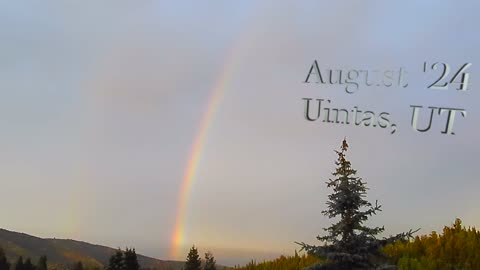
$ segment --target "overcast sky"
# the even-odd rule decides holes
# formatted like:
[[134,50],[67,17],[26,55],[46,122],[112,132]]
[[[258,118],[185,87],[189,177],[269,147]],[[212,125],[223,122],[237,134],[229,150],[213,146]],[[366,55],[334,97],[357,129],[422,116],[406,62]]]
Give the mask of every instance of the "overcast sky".
[[[480,226],[478,189],[479,117],[478,67],[479,61],[478,4],[473,1],[412,1],[386,2],[382,1],[306,2],[250,1],[171,2],[159,1],[14,1],[0,3],[0,163],[2,227],[43,237],[71,238],[116,247],[134,246],[141,253],[163,259],[184,259],[169,257],[171,237],[174,230],[179,192],[192,147],[212,91],[223,77],[222,95],[212,115],[194,179],[186,217],[184,250],[195,243],[203,254],[209,248],[222,264],[244,263],[253,258],[261,260],[282,254],[292,254],[298,247],[293,241],[316,243],[315,237],[331,222],[321,215],[328,192],[325,184],[334,168],[335,152],[345,135],[351,145],[348,155],[358,173],[369,184],[369,201],[379,200],[385,210],[368,222],[373,225],[385,225],[386,235],[421,227],[421,233],[439,230],[459,216],[466,225]],[[315,58],[321,69],[406,70],[409,87],[361,87],[355,94],[347,94],[340,85],[302,84]],[[398,128],[392,136],[389,129],[305,121],[303,98],[330,99],[330,107],[388,112]],[[441,134],[446,115],[436,116],[430,132],[418,133],[410,127],[411,105],[464,108],[468,117],[455,116],[454,135]],[[451,70],[448,78],[465,63],[474,63],[468,70],[471,85],[468,91],[426,89],[439,77],[440,70],[423,72],[423,61],[449,63]]]

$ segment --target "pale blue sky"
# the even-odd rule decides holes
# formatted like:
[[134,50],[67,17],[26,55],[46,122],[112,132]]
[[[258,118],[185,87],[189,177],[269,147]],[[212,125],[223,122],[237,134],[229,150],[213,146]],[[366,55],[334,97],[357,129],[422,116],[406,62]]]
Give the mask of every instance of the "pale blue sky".
[[[460,216],[467,225],[480,226],[477,172],[479,118],[477,82],[479,58],[478,15],[479,5],[473,1],[400,1],[396,3],[380,1],[306,2],[251,1],[233,2],[115,1],[71,3],[56,1],[17,1],[0,3],[0,176],[2,180],[0,208],[3,215],[1,227],[45,237],[72,238],[116,247],[135,246],[139,252],[167,260],[177,207],[177,196],[192,144],[210,95],[231,52],[231,75],[210,126],[191,194],[185,234],[187,245],[197,244],[202,252],[211,249],[220,263],[244,263],[252,258],[260,260],[281,254],[292,254],[297,247],[293,241],[315,242],[315,237],[330,222],[319,214],[324,209],[327,192],[324,183],[333,171],[334,151],[346,135],[352,147],[349,156],[354,166],[370,187],[369,200],[379,199],[385,210],[370,221],[374,225],[385,225],[387,234],[420,227],[424,233],[440,229]],[[409,88],[364,88],[350,96],[338,86],[315,86],[302,83],[314,58],[324,68],[386,69],[403,67],[408,70]],[[399,129],[393,136],[378,128],[331,125],[303,120],[303,101],[304,97],[331,99],[334,106],[390,112]],[[457,118],[455,136],[440,135],[440,123],[433,124],[435,131],[425,134],[414,133],[409,125],[411,105],[463,107],[468,111],[467,119]],[[465,93],[425,90],[435,76],[422,74],[423,61],[444,61],[455,67],[470,61],[471,90]]]

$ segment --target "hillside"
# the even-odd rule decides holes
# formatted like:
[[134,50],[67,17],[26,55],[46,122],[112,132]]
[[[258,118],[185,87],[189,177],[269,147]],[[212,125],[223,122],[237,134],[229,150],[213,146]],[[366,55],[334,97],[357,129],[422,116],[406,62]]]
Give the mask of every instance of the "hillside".
[[[34,262],[42,255],[46,255],[50,266],[61,269],[71,268],[70,266],[74,263],[80,261],[88,267],[93,268],[97,267],[101,268],[108,263],[109,257],[114,253],[116,249],[104,246],[96,245],[80,241],[63,239],[46,239],[33,236],[27,234],[10,231],[4,229],[0,229],[0,246],[5,250],[7,257],[11,262],[15,262],[18,256],[31,257]],[[139,262],[142,268],[154,268],[159,270],[168,269],[181,269],[185,263],[177,261],[164,261],[149,257],[137,254]]]

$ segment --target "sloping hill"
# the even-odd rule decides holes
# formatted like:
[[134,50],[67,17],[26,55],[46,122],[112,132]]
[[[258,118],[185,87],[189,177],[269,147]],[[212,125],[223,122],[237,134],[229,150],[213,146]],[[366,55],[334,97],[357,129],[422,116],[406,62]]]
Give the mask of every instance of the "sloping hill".
[[[68,269],[76,262],[80,261],[89,268],[98,268],[102,269],[104,265],[107,265],[110,257],[116,250],[112,248],[79,241],[63,239],[46,239],[33,236],[26,234],[0,229],[0,245],[5,251],[10,262],[15,262],[19,256],[28,257],[35,263],[40,256],[46,255],[50,266],[60,269]],[[137,254],[139,262],[142,268],[154,268],[159,270],[168,269],[180,269],[184,266],[184,262],[174,261],[164,261],[149,257]]]

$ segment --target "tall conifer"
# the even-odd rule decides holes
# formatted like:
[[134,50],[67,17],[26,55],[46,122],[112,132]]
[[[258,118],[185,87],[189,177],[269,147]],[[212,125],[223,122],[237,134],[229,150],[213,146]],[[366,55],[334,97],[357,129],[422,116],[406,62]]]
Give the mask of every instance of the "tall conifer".
[[126,250],[124,256],[124,260],[125,270],[138,270],[140,269],[140,265],[139,265],[135,249],[134,248],[132,249],[126,248]]
[[357,171],[353,169],[350,162],[346,158],[346,154],[348,147],[346,139],[344,139],[339,151],[335,151],[339,157],[335,163],[337,167],[333,173],[333,179],[327,180],[327,187],[333,189],[333,193],[328,196],[327,209],[321,213],[329,218],[339,218],[337,222],[324,229],[327,234],[324,236],[317,236],[317,239],[323,242],[324,246],[316,246],[303,243],[297,243],[302,246],[302,250],[306,250],[309,253],[328,260],[328,264],[316,265],[311,269],[335,269],[348,270],[373,269],[377,267],[382,257],[381,247],[400,239],[405,240],[411,237],[412,231],[381,240],[376,240],[376,235],[383,231],[384,227],[368,227],[363,224],[370,216],[375,215],[381,208],[377,201],[373,205],[365,199],[367,190],[366,183],[361,178],[356,176]]
[[212,253],[211,252],[207,252],[206,254],[205,252],[205,263],[204,270],[216,270],[216,262]]
[[0,250],[0,270],[10,270],[10,264],[7,259],[4,251],[1,247]]
[[201,270],[201,261],[198,251],[195,247],[196,246],[192,246],[187,256],[187,260],[186,261],[184,270]]
[[48,266],[47,268],[47,256],[44,255],[40,257],[37,263],[36,270],[47,270]]

